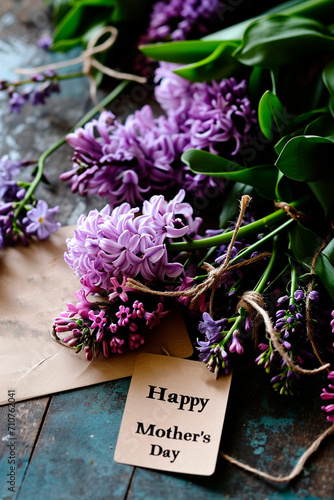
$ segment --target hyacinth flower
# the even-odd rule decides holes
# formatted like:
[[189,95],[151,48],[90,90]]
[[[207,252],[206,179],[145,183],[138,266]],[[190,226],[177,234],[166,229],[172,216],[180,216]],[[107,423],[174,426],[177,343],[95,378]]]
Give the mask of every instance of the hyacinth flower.
[[30,237],[36,235],[38,239],[43,240],[49,237],[50,234],[58,230],[60,223],[55,221],[55,215],[59,207],[49,208],[45,200],[36,200],[33,195],[26,195],[31,185],[29,182],[24,182],[19,180],[19,176],[22,169],[34,163],[29,161],[13,161],[7,155],[0,158],[0,248],[9,245],[17,243],[27,244]]
[[[75,348],[76,352],[84,351],[88,361],[98,357],[102,353],[104,357],[135,350],[141,347],[145,342],[144,332],[153,328],[159,324],[161,319],[165,317],[169,312],[160,298],[153,298],[147,295],[139,296],[137,292],[133,294],[127,287],[127,294],[123,284],[125,279],[124,275],[122,280],[118,287],[120,293],[115,296],[113,291],[107,301],[89,301],[89,294],[82,289],[74,294],[77,304],[67,303],[67,310],[54,320],[53,333],[56,339],[70,347]],[[114,290],[116,283],[115,278],[111,278],[109,291]]]
[[[224,4],[219,0],[161,0],[154,3],[151,13],[148,27],[144,34],[141,35],[138,41],[138,46],[154,43],[168,41],[178,41],[190,39],[199,38],[220,28],[224,8]],[[151,70],[154,65],[151,61],[147,60],[141,52],[137,57],[135,64],[136,69],[146,75],[150,74]]]
[[[171,201],[167,202],[162,195],[152,197],[144,202],[141,215],[137,215],[140,207],[133,208],[127,203],[123,203],[112,210],[108,205],[101,211],[93,210],[86,216],[80,216],[72,239],[67,240],[68,249],[65,255],[65,261],[80,278],[81,285],[88,292],[98,292],[102,294],[110,294],[110,281],[120,275],[126,275],[132,277],[141,276],[144,281],[150,282],[156,280],[164,281],[165,277],[174,278],[180,275],[184,269],[182,263],[169,261],[167,252],[166,243],[175,239],[181,240],[189,231],[188,221],[192,221],[192,207],[187,203],[183,202],[185,192],[181,190]],[[115,282],[111,281],[113,285],[112,298],[115,294]]]
[[224,182],[220,179],[193,173],[181,160],[181,155],[189,148],[205,149],[209,151],[229,151],[236,155],[256,126],[255,111],[251,108],[245,81],[238,82],[233,78],[219,82],[192,84],[174,74],[170,65],[162,65],[157,71],[156,78],[160,82],[155,89],[157,100],[168,115],[154,118],[152,108],[148,105],[128,116],[124,124],[119,123],[111,112],[103,112],[98,119],[93,120],[67,136],[67,142],[74,150],[72,169],[62,174],[60,178],[70,184],[72,191],[82,195],[95,194],[108,199],[110,205],[115,206],[127,200],[134,206],[155,192],[160,193],[182,187],[200,197],[204,197],[209,189],[222,193],[224,188]]

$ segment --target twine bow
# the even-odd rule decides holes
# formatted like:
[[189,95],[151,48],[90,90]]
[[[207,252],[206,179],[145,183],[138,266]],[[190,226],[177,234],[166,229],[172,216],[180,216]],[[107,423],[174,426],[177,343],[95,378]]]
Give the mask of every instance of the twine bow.
[[[125,79],[138,82],[139,83],[146,83],[146,78],[132,74],[120,72],[110,68],[100,63],[94,56],[107,50],[113,45],[116,40],[118,35],[118,30],[114,27],[108,26],[100,29],[91,37],[87,45],[87,49],[83,51],[81,55],[75,58],[65,61],[32,68],[18,68],[14,71],[19,74],[29,75],[54,69],[58,69],[68,67],[79,63],[83,63],[82,72],[88,79],[90,86],[90,95],[93,102],[98,105],[96,81],[92,75],[92,68],[95,68],[104,74],[117,79]],[[96,44],[100,38],[108,32],[110,36],[105,41],[98,45]]]

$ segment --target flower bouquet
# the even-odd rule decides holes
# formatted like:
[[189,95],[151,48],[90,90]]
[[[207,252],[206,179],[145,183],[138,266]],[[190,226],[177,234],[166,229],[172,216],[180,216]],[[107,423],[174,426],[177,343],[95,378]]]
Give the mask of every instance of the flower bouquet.
[[[147,30],[139,36],[140,51],[134,52],[131,74],[109,71],[108,56],[100,46],[112,47],[106,38],[109,24],[117,24],[122,39],[122,21],[132,19],[135,12],[115,1],[106,18],[107,2],[95,10],[96,20],[87,13],[82,24],[72,22],[93,7],[76,1],[63,12],[57,12],[54,48],[64,50],[81,42],[85,48],[82,74],[89,77],[96,98],[96,84],[102,73],[126,78],[66,136],[40,156],[31,182],[16,181],[19,165],[3,157],[0,169],[2,181],[0,231],[2,247],[35,234],[42,239],[59,227],[53,218],[55,211],[33,197],[37,184],[44,179],[44,160],[66,140],[73,149],[72,167],[61,174],[61,180],[69,184],[73,193],[83,196],[98,195],[106,200],[106,207],[80,216],[73,237],[67,241],[66,261],[80,279],[81,290],[74,292],[75,300],[53,321],[54,338],[79,352],[84,351],[88,361],[103,355],[111,358],[144,345],[147,333],[160,322],[177,301],[192,325],[192,337],[200,360],[217,376],[238,368],[239,358],[247,351],[268,375],[268,382],[282,395],[295,394],[301,380],[311,374],[328,373],[329,384],[321,394],[327,419],[334,423],[334,335],[334,241],[332,236],[334,207],[334,177],[332,163],[334,148],[334,3],[330,0],[292,1],[275,6],[271,11],[224,28],[228,5],[222,2],[162,0],[154,4]],[[41,104],[67,75],[55,73],[56,68],[38,70],[32,78],[19,82],[1,82],[1,88],[8,94],[12,111],[17,113],[24,103]],[[151,101],[122,120],[104,108],[124,90],[131,79],[139,83],[144,74],[154,91]],[[19,86],[28,83],[40,87],[19,92]],[[116,47],[111,48],[111,57],[115,56]]]

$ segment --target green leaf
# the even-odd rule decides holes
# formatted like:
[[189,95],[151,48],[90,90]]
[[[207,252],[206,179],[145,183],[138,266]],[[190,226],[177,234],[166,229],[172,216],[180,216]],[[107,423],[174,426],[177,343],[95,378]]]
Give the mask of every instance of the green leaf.
[[231,56],[237,46],[237,43],[227,42],[222,42],[214,51],[214,52],[207,57],[193,64],[174,70],[175,73],[184,78],[192,82],[196,82],[218,80],[229,77],[233,75],[235,76],[238,71],[240,71],[241,65],[236,59]]
[[75,3],[71,9],[63,18],[59,23],[55,31],[53,49],[56,50],[68,50],[82,42],[83,35],[94,26],[99,23],[103,22],[103,26],[107,24],[111,13],[112,7],[116,0],[90,0]]
[[126,21],[131,20],[135,20],[146,15],[147,17],[149,13],[149,8],[153,2],[153,0],[140,0],[140,2],[137,0],[117,0],[115,3],[115,8],[112,12],[110,19],[112,23],[117,23]]
[[268,89],[263,95],[260,100],[258,109],[258,113],[259,125],[261,130],[263,134],[267,139],[272,140],[275,132],[280,132],[281,122],[280,118],[283,114],[283,106],[277,96],[270,91]]
[[330,98],[334,99],[334,60],[332,60],[324,69],[322,75],[323,81],[330,94]]
[[274,165],[261,165],[249,168],[244,168],[234,162],[201,150],[190,149],[183,154],[181,158],[190,167],[193,172],[203,174],[225,178],[238,182],[252,186],[256,189],[261,196],[270,199],[274,199],[275,188],[277,176],[277,171]]
[[297,261],[304,265],[310,270],[314,256],[320,247],[322,242],[321,238],[320,238],[311,230],[306,228],[299,223],[292,225],[289,234],[290,248]]
[[240,210],[239,206],[239,202],[242,196],[248,194],[250,195],[253,191],[253,189],[251,186],[236,182],[229,191],[224,202],[222,210],[220,214],[219,221],[219,228],[225,228],[230,221],[234,220],[237,216]]
[[288,177],[295,180],[303,182],[310,182],[317,181],[327,176],[329,172],[333,172],[334,143],[331,139],[315,136],[297,136],[288,141],[277,160],[276,165],[280,171]]
[[308,58],[318,53],[322,54],[326,50],[332,50],[334,47],[334,38],[326,28],[320,23],[310,19],[292,16],[275,15],[266,17],[252,23],[245,31],[243,40],[241,44],[234,54],[237,59],[244,64],[251,66],[259,66],[272,69],[295,61],[297,59]]
[[303,134],[308,135],[321,136],[328,139],[334,141],[334,121],[331,116],[325,115],[317,118],[307,125]]
[[327,290],[333,301],[334,299],[334,238],[331,241],[320,254],[317,260],[316,267],[316,273]]
[[174,63],[188,64],[196,62],[210,56],[222,43],[219,41],[211,41],[207,42],[199,40],[197,41],[186,41],[176,42],[160,43],[140,46],[140,50],[148,57],[155,60],[161,60]]
[[283,173],[279,171],[278,173],[276,186],[275,187],[275,196],[278,201],[280,201],[289,202],[293,200],[292,188],[291,187],[291,182]]
[[308,185],[311,190],[321,205],[325,213],[325,217],[333,216],[334,212],[334,195],[333,197],[334,189],[334,182],[333,175],[330,177],[326,177],[316,182],[309,182]]
[[[297,223],[298,224],[293,225],[289,232],[290,248],[298,262],[302,264],[310,271],[311,269],[313,259],[316,253],[319,249],[322,243],[322,241],[317,234]],[[318,256],[315,269],[316,274],[319,278],[322,284],[326,289],[333,301],[334,299],[334,238]]]

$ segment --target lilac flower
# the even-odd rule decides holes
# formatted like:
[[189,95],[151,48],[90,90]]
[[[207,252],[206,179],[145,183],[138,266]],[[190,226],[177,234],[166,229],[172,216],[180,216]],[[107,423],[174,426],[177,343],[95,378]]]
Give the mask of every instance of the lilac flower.
[[240,355],[243,354],[244,350],[243,346],[241,344],[239,339],[240,337],[240,332],[237,330],[235,330],[232,335],[233,339],[232,338],[232,342],[229,348],[230,353],[232,353],[236,352]]
[[297,301],[299,301],[305,298],[305,294],[304,291],[299,289],[300,290],[296,290],[294,294],[294,299]]
[[57,231],[61,225],[59,222],[55,222],[54,217],[55,213],[59,211],[59,207],[49,208],[47,202],[43,200],[39,200],[36,207],[31,209],[27,212],[26,217],[22,222],[27,224],[26,231],[29,234],[36,234],[39,240],[43,240],[48,238],[50,234]]
[[200,322],[198,328],[199,332],[205,335],[209,341],[213,336],[215,336],[221,332],[222,328],[227,322],[227,320],[223,318],[217,321],[213,320],[210,315],[206,312],[204,312],[202,316],[203,321]]
[[116,316],[118,319],[118,325],[120,326],[124,326],[128,324],[131,317],[130,308],[123,305],[120,305],[119,310],[116,314]]
[[10,112],[18,114],[20,113],[22,107],[25,103],[25,99],[16,91],[14,91],[9,93],[10,97],[9,103],[10,107]]
[[314,290],[313,290],[309,293],[309,297],[311,301],[316,302],[319,300],[319,292],[318,292]]
[[146,311],[144,314],[144,318],[146,319],[146,326],[150,329],[160,324],[160,322],[161,318],[165,317],[169,312],[164,310],[163,303],[159,302],[156,310],[151,312]]
[[53,42],[53,38],[48,34],[45,34],[41,36],[37,42],[37,46],[45,50],[49,50]]
[[128,296],[126,292],[133,291],[133,289],[129,287],[126,286],[126,283],[127,277],[123,275],[122,282],[123,283],[119,283],[118,279],[116,277],[112,277],[110,278],[111,286],[111,292],[108,297],[110,301],[111,301],[117,297],[121,297],[120,298],[123,302],[127,302],[128,300]]
[[[334,385],[331,383],[329,383],[327,390],[325,387],[322,391],[321,395],[321,399],[329,403],[321,407],[321,408],[327,415],[327,420],[331,422],[334,422]],[[332,371],[328,374],[328,378],[329,382],[334,381],[334,371]],[[332,401],[332,403],[329,402]]]

